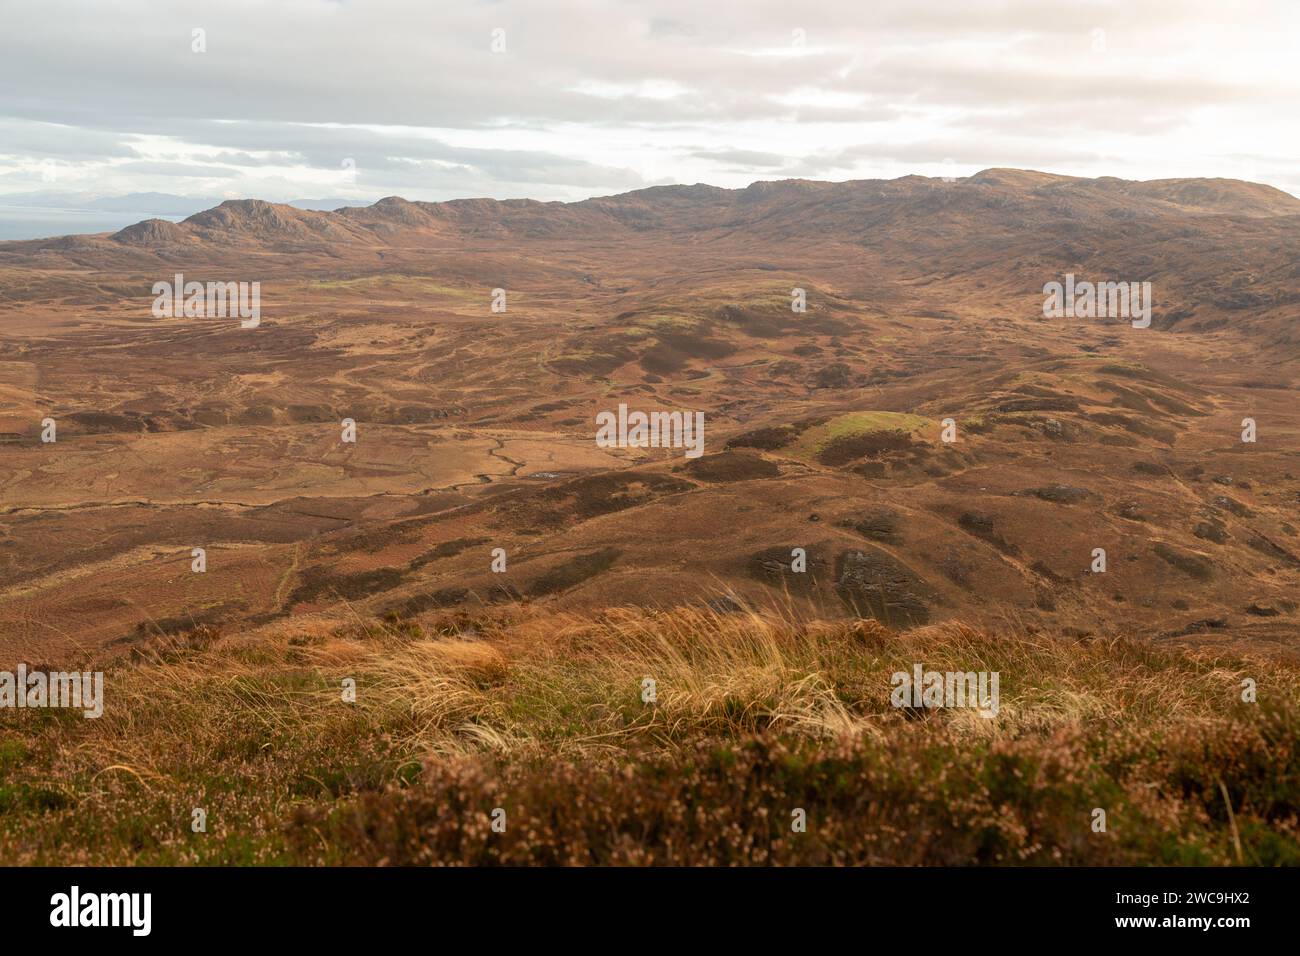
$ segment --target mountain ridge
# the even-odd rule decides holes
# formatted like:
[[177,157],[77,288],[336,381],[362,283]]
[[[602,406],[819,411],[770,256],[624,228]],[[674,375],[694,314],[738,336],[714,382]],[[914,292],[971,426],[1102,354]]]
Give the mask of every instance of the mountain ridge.
[[1030,170],[993,167],[968,176],[948,179],[909,175],[892,179],[826,181],[805,179],[761,180],[733,190],[701,183],[662,185],[570,202],[479,197],[430,202],[389,195],[372,204],[322,210],[258,199],[229,199],[177,222],[148,218],[111,233],[72,234],[44,239],[0,241],[0,246],[42,246],[73,238],[106,239],[124,245],[221,241],[233,235],[298,242],[385,241],[404,231],[423,230],[443,235],[470,235],[517,230],[522,237],[545,238],[577,229],[625,227],[643,230],[669,228],[668,213],[725,211],[740,222],[755,209],[776,204],[849,203],[866,212],[909,201],[931,211],[943,207],[945,192],[974,203],[1019,202],[1039,210],[1074,206],[1087,201],[1149,214],[1172,211],[1186,214],[1254,218],[1300,217],[1300,199],[1269,185],[1232,179],[1196,177],[1140,181],[1106,177],[1076,177]]

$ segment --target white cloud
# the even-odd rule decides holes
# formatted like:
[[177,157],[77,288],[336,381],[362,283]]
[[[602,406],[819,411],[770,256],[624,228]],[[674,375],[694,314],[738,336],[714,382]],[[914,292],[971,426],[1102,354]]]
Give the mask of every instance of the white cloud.
[[[1292,116],[1300,91],[1292,47],[1300,25],[1300,4],[1279,0],[1147,0],[986,0],[813,0],[793,6],[783,0],[660,0],[634,5],[608,0],[570,0],[562,7],[510,0],[492,4],[383,0],[351,4],[326,0],[84,3],[65,0],[28,4],[0,0],[0,194],[58,186],[105,195],[149,191],[201,196],[229,193],[279,200],[315,195],[439,199],[476,195],[569,200],[667,181],[743,186],[756,179],[795,175],[847,179],[1015,165],[1081,175],[1253,177],[1300,194],[1300,127]],[[191,52],[191,30],[207,30],[207,53]],[[492,53],[492,30],[504,29],[507,53]]]

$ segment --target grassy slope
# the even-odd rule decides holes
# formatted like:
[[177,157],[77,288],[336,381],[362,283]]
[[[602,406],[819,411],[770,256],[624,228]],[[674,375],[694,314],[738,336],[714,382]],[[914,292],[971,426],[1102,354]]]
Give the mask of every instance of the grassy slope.
[[[1285,661],[1205,656],[1119,640],[1084,643],[1025,633],[986,635],[955,624],[894,633],[873,622],[795,624],[776,615],[616,610],[585,618],[523,607],[484,618],[451,617],[425,624],[359,624],[343,633],[314,633],[302,623],[273,639],[221,637],[206,629],[151,649],[107,674],[105,715],[97,721],[62,712],[0,711],[0,858],[7,863],[912,863],[1271,864],[1300,862],[1299,665]],[[910,713],[889,706],[890,674],[917,663],[939,670],[1000,671],[1002,707],[993,721],[963,709]],[[1244,677],[1259,681],[1259,704],[1240,702]],[[506,809],[506,833],[492,833],[488,817],[495,806]],[[190,832],[194,807],[207,809],[207,833]],[[357,680],[356,704],[340,700],[345,676]],[[807,811],[807,833],[790,832],[795,807]],[[640,700],[644,677],[657,681],[656,704]],[[1107,810],[1107,833],[1091,831],[1092,810]]]

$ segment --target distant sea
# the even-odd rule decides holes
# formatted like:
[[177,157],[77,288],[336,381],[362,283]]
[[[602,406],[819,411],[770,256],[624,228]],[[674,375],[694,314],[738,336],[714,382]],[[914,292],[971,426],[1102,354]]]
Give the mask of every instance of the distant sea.
[[145,211],[57,208],[0,204],[0,240],[18,240],[54,237],[66,235],[116,231],[144,219],[162,218],[179,222],[184,216],[159,216],[156,212]]
[[[79,205],[58,198],[49,205],[23,204],[23,196],[14,196],[10,202],[0,195],[0,241],[49,238],[68,235],[113,232],[147,219],[156,218],[177,222],[193,214],[218,205],[223,199],[211,197],[183,197],[160,194],[141,194],[130,196],[91,200],[91,205]],[[364,206],[372,204],[375,199],[338,198],[292,199],[288,204],[300,209],[332,210],[347,206]]]

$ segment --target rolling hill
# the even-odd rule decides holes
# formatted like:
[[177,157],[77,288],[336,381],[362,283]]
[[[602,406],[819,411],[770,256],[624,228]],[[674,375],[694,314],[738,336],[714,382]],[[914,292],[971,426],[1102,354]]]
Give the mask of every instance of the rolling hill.
[[[891,626],[1006,621],[1083,638],[1114,633],[1203,645],[1262,644],[1293,651],[1300,565],[1300,416],[1296,415],[1300,334],[1300,200],[1266,186],[1225,180],[1121,181],[992,168],[966,179],[756,183],[742,190],[673,185],[570,204],[482,200],[424,203],[390,197],[368,207],[315,211],[252,200],[230,201],[176,223],[152,219],[114,233],[0,244],[0,655],[35,661],[92,651],[109,657],[200,625],[245,631],[376,617],[405,620],[520,602],[566,608],[703,605],[727,612],[775,602],[815,616],[873,616]],[[623,403],[634,409],[705,413],[705,455],[691,460],[679,449],[598,447],[594,417]],[[249,329],[230,317],[155,318],[152,286],[179,273],[189,281],[260,283],[261,324]],[[1066,278],[1152,284],[1150,328],[1124,318],[1044,318],[1043,287]],[[206,549],[206,572],[191,571],[192,548]],[[45,418],[57,422],[57,442],[41,442]],[[343,419],[356,422],[356,443],[341,441]],[[1255,420],[1257,441],[1241,441],[1244,418]],[[793,289],[803,289],[807,311],[792,310]]]

